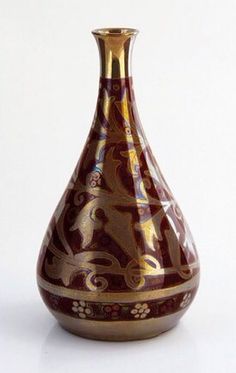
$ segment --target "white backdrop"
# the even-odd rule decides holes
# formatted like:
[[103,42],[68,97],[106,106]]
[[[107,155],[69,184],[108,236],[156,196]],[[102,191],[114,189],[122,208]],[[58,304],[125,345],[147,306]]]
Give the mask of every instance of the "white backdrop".
[[[236,2],[228,0],[105,1],[53,0],[0,0],[0,246],[0,368],[12,372],[63,372],[68,371],[99,372],[146,372],[150,371],[173,372],[235,372],[236,315],[235,285],[236,247],[235,209],[236,205],[236,126]],[[43,304],[37,290],[35,278],[35,267],[40,245],[51,215],[72,173],[85,141],[92,121],[97,97],[99,66],[97,46],[90,32],[93,28],[118,26],[139,28],[140,32],[135,43],[133,57],[133,73],[136,98],[142,123],[148,139],[163,173],[188,221],[196,241],[201,262],[201,285],[195,301],[177,328],[152,340],[124,343],[110,343],[85,340],[71,335],[60,329]]]

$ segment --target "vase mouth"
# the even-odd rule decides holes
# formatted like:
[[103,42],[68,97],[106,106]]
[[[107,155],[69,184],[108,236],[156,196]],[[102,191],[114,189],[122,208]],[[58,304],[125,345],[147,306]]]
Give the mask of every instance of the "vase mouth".
[[96,29],[92,31],[93,36],[94,35],[101,36],[113,36],[115,37],[123,35],[126,36],[137,35],[139,31],[137,29],[131,28],[123,28],[116,27],[118,28],[106,28]]

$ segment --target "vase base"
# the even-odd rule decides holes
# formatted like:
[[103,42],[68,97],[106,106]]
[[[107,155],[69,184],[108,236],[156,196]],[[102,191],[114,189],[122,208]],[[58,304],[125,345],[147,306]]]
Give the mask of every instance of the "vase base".
[[101,321],[87,320],[75,318],[53,311],[52,312],[62,327],[68,331],[81,337],[98,340],[111,341],[128,341],[152,338],[176,326],[179,320],[186,311],[182,310],[173,314],[157,318],[153,318],[145,320],[123,321]]

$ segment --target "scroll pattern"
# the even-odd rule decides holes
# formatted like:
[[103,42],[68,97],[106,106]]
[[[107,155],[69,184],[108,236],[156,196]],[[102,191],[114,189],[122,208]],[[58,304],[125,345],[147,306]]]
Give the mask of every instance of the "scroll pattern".
[[[65,193],[56,210],[42,247],[45,252],[44,271],[49,278],[62,281],[64,286],[69,286],[78,275],[84,275],[85,288],[92,291],[104,291],[108,289],[110,276],[121,276],[129,289],[138,290],[145,287],[146,279],[176,273],[183,281],[191,278],[193,269],[198,267],[196,251],[191,234],[181,212],[172,195],[152,155],[138,118],[130,79],[117,80],[101,79],[98,102],[94,120],[85,148]],[[110,245],[106,250],[95,236],[100,233],[110,240]],[[125,259],[122,264],[117,249]]]

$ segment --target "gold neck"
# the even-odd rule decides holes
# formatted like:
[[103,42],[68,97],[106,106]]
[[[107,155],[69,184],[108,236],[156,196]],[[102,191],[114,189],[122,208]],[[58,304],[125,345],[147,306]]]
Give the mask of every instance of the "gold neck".
[[138,32],[138,30],[129,28],[105,28],[103,29],[97,29],[92,32],[97,42],[99,50],[100,58],[100,73],[101,77],[106,78],[123,78],[131,76],[130,62],[133,43],[134,39]]

